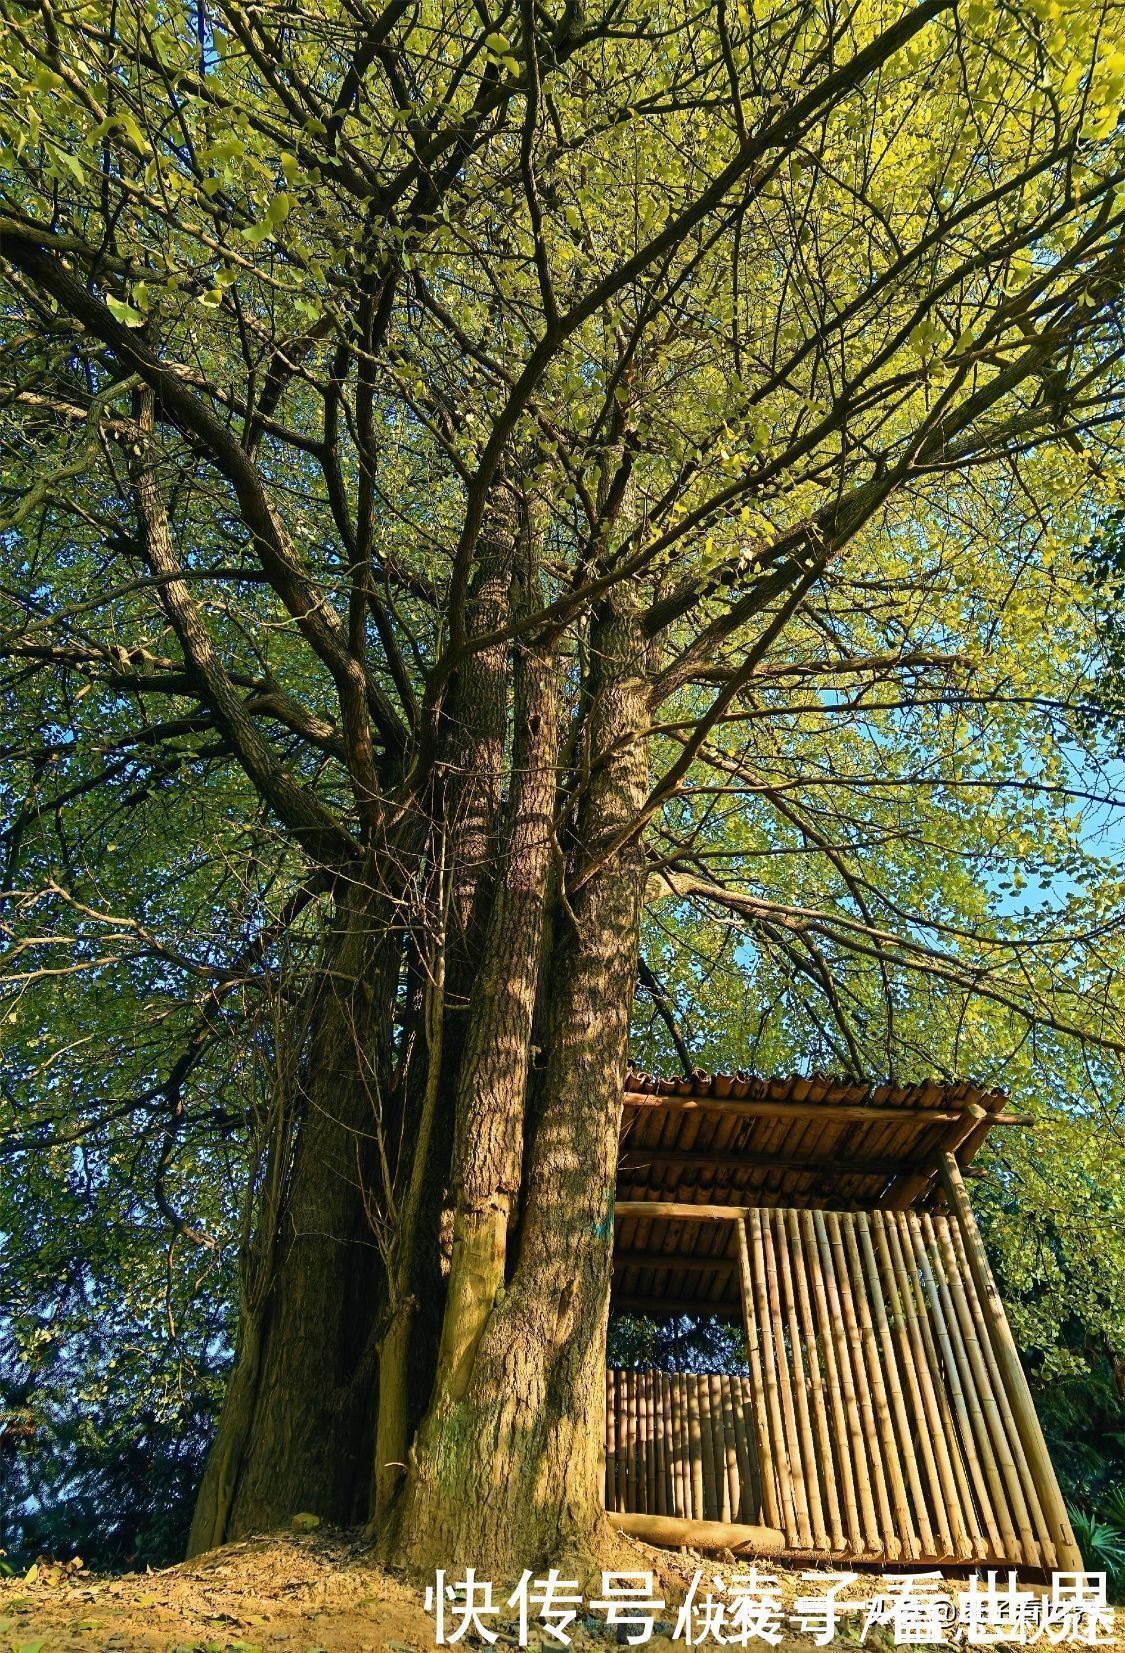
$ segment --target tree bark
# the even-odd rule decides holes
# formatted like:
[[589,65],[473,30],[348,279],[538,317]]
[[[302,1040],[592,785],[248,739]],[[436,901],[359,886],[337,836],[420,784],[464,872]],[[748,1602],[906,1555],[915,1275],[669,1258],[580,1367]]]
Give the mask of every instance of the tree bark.
[[[546,1061],[537,1108],[524,1144],[523,1212],[501,1258],[500,1224],[516,1146],[508,1135],[499,1154],[494,1135],[467,1132],[460,1146],[461,1280],[447,1301],[442,1364],[433,1404],[418,1433],[402,1494],[380,1532],[383,1552],[414,1568],[472,1564],[499,1575],[542,1561],[587,1563],[598,1549],[602,1516],[604,1368],[613,1204],[620,1108],[639,929],[643,865],[638,848],[610,849],[646,797],[644,647],[636,619],[619,598],[598,616],[591,638],[592,678],[586,716],[589,754],[570,863],[580,888],[572,904],[563,897],[556,944],[538,990],[548,1000]],[[504,1045],[491,1009],[484,1013],[495,1067]],[[530,1008],[521,1001],[520,1035],[530,1034]],[[478,1001],[484,1006],[492,989],[483,983]]]
[[368,1215],[378,1180],[377,1149],[385,1075],[381,1072],[398,957],[388,945],[385,900],[361,880],[347,886],[337,903],[309,1009],[309,1028],[295,1103],[281,1102],[261,1193],[261,1210],[251,1266],[258,1283],[250,1291],[225,1404],[199,1492],[189,1542],[189,1555],[250,1531],[273,1528],[303,1510],[343,1523],[363,1518],[370,1499],[372,1336],[382,1296],[381,1263]]

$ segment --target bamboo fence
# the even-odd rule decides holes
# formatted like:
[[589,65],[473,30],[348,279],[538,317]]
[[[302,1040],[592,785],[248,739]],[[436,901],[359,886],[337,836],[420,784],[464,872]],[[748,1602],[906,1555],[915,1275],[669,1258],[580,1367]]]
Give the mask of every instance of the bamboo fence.
[[747,1333],[747,1375],[612,1371],[607,1372],[606,1505],[609,1512],[780,1529],[792,1556],[906,1563],[984,1563],[1067,1570],[1083,1566],[955,1160],[949,1154],[940,1169],[949,1215],[890,1210],[844,1212],[786,1208],[735,1208],[724,1215],[737,1226],[735,1253]]

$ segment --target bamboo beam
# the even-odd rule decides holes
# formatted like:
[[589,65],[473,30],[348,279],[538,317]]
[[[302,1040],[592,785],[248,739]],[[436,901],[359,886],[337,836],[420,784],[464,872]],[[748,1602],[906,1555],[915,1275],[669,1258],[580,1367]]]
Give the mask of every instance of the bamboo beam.
[[656,1218],[676,1220],[697,1220],[701,1221],[736,1220],[750,1208],[744,1204],[697,1204],[667,1200],[627,1200],[615,1202],[614,1215],[616,1219],[628,1216],[649,1219]]
[[1079,1570],[1084,1566],[1073,1532],[1020,1359],[955,1157],[944,1155],[938,1167],[943,1189],[961,1234],[980,1304],[986,1315],[994,1349],[1043,1511],[1050,1525],[1050,1535],[1062,1569]]
[[649,1544],[666,1547],[706,1550],[729,1550],[742,1555],[779,1555],[786,1547],[786,1535],[777,1528],[706,1520],[688,1520],[665,1516],[628,1514],[609,1512],[607,1518],[614,1528]]
[[[888,1176],[916,1169],[910,1162],[904,1164],[903,1157],[851,1155],[835,1156],[827,1155],[769,1154],[752,1151],[726,1152],[715,1150],[698,1150],[650,1149],[639,1146],[622,1148],[618,1164],[619,1172],[669,1166],[686,1169],[767,1171],[786,1170],[814,1173],[824,1171],[839,1175]],[[928,1168],[928,1175],[937,1174],[932,1155],[919,1163],[917,1169]]]
[[[856,1103],[827,1103],[721,1098],[710,1096],[657,1095],[625,1091],[622,1103],[626,1109],[661,1108],[670,1110],[716,1112],[739,1118],[810,1119],[906,1125],[954,1124],[962,1119],[964,1110],[878,1106]],[[989,1116],[988,1125],[1023,1126],[1032,1124],[1031,1117],[1005,1114]]]

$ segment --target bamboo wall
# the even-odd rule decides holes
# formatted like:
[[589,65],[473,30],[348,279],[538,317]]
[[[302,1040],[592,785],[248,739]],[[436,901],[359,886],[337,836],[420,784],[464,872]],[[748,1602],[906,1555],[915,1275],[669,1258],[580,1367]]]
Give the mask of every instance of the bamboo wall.
[[747,1377],[619,1371],[607,1373],[607,1509],[780,1527],[791,1554],[892,1561],[1005,1563],[1047,1568],[1082,1566],[1031,1403],[968,1208],[951,1216],[912,1212],[840,1213],[816,1210],[752,1209],[736,1217],[749,1346]]

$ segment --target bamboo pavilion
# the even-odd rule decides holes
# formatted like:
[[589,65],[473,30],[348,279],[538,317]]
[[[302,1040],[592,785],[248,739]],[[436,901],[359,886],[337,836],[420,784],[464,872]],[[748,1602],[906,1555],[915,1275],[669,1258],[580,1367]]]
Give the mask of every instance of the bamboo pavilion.
[[630,1072],[626,1084],[616,1196],[611,1313],[654,1317],[715,1316],[741,1324],[747,1345],[746,1374],[613,1369],[607,1373],[606,1507],[614,1524],[650,1542],[806,1560],[1081,1569],[1082,1561],[966,1191],[973,1160],[992,1129],[1017,1124],[1002,1093],[967,1084],[868,1085],[819,1077],[778,1079],[703,1073],[669,1081]]

